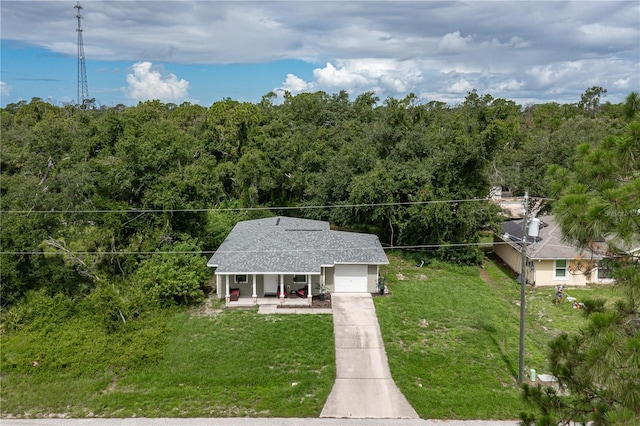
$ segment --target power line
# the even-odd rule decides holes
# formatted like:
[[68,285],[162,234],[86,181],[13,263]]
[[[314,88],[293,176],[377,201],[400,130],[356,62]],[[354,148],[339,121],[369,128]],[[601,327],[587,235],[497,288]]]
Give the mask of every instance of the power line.
[[[257,211],[290,210],[326,209],[339,208],[380,207],[438,204],[449,204],[469,202],[488,202],[491,198],[474,198],[470,199],[436,200],[405,202],[371,203],[301,206],[253,207],[190,209],[144,209],[112,210],[14,210],[0,211],[0,217],[4,214],[61,214],[122,213],[126,214],[133,213],[139,214],[150,213],[213,212],[228,211]],[[108,252],[86,251],[84,252],[72,252],[76,255],[144,255],[167,254],[212,254],[216,251],[112,251]],[[391,246],[383,247],[384,250],[407,250],[462,247],[467,246],[485,246],[490,243],[459,243],[455,244],[434,244]],[[49,255],[66,254],[60,251],[53,252],[33,251],[1,251],[0,255]],[[491,244],[511,244],[507,242],[495,242]],[[551,199],[539,197],[538,200],[549,200]],[[292,250],[296,251],[306,251],[304,250]]]
[[[1,251],[0,255],[61,255],[70,254],[86,256],[89,255],[103,255],[107,256],[130,255],[194,254],[215,254],[216,250],[204,250],[200,251],[110,251],[101,252],[95,251],[73,252],[53,251],[55,252],[31,251]],[[382,247],[385,251],[390,250],[406,250],[444,248],[452,248],[470,246],[485,246],[502,245],[511,244],[508,242],[479,242],[475,243],[430,244],[393,246]],[[271,253],[267,250],[232,251],[226,250],[222,253]],[[315,249],[298,249],[294,250],[283,250],[279,252],[286,252],[288,251],[295,252],[318,251]],[[350,250],[370,250],[371,246],[361,248],[350,248]],[[549,245],[546,247],[565,247],[560,245]],[[322,251],[331,251],[332,249],[325,249]],[[336,252],[343,249],[334,249]]]
[[[344,208],[374,207],[403,206],[435,204],[448,204],[468,202],[485,202],[490,201],[490,198],[474,198],[470,199],[438,200],[421,201],[399,202],[377,203],[344,204],[299,206],[253,207],[204,208],[166,209],[142,209],[136,208],[116,210],[10,210],[0,211],[0,214],[74,214],[109,213],[173,213],[194,212],[198,213],[209,212],[232,211],[261,211],[284,210],[300,210],[321,209]],[[551,200],[553,199],[540,197],[534,199],[543,200]]]

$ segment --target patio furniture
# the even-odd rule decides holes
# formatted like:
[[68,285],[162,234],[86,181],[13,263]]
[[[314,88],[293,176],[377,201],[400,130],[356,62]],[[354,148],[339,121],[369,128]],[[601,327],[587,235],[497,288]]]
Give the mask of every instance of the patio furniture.
[[230,290],[230,296],[229,300],[232,301],[238,301],[240,294],[240,289],[238,288],[233,288],[231,289]]
[[295,293],[298,297],[302,298],[306,298],[308,289],[305,287],[303,287],[303,288],[295,290]]

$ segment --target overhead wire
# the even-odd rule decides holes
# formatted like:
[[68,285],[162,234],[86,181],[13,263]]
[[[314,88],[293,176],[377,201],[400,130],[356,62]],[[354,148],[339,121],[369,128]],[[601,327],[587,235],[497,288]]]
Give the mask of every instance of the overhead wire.
[[[195,254],[200,255],[217,253],[217,250],[203,250],[197,251],[193,250],[181,251],[172,250],[164,251],[75,251],[71,252],[57,251],[1,251],[0,255],[24,255],[28,256],[33,255],[62,255],[69,254],[86,256],[91,255],[115,256],[122,255],[152,255],[175,254]],[[498,245],[514,244],[506,241],[494,241],[490,242],[461,243],[441,244],[404,245],[392,246],[383,246],[382,250],[407,250],[424,249],[449,248],[471,246],[483,246],[488,247]],[[223,253],[269,253],[272,251],[266,250],[244,250],[240,251],[228,250],[224,250]],[[316,251],[316,249],[279,250],[280,253],[289,251],[296,252]],[[353,247],[349,250],[370,250],[370,247]],[[344,249],[335,248],[337,249],[322,249],[322,251],[339,251]],[[565,247],[560,245],[547,245],[547,247]]]
[[197,208],[171,209],[146,209],[134,208],[126,209],[68,210],[1,210],[0,214],[10,213],[11,214],[28,214],[32,213],[43,214],[73,214],[80,213],[84,214],[97,213],[165,213],[198,212],[238,211],[300,210],[319,209],[346,208],[371,207],[401,206],[455,203],[482,201],[489,201],[490,197],[481,198],[446,200],[413,201],[401,202],[373,203],[336,204],[328,205],[310,205],[288,206],[235,207]]
[[[376,203],[364,203],[321,205],[245,207],[234,207],[175,209],[139,209],[135,208],[123,210],[8,210],[0,211],[0,218],[4,213],[19,214],[52,214],[131,213],[143,214],[148,213],[214,212],[221,211],[262,211],[323,209],[372,207],[405,206],[435,204],[451,204],[469,202],[486,202],[492,199],[488,197],[480,198],[440,200]],[[200,251],[108,251],[101,252],[97,251],[71,252],[75,255],[145,255],[168,254],[212,254],[217,251],[204,250]],[[405,250],[428,249],[448,247],[481,246],[486,246],[490,243],[477,242],[478,243],[429,244],[413,245],[385,246],[383,250]],[[65,251],[0,251],[0,255],[65,255]],[[530,199],[543,200],[550,200],[549,198],[539,197],[530,197]],[[494,242],[491,244],[511,244],[508,242]]]

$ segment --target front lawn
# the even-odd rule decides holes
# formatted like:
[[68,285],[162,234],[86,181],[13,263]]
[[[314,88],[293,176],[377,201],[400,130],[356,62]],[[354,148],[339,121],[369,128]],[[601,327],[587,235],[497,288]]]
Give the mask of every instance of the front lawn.
[[13,331],[2,335],[2,416],[35,417],[63,416],[68,417],[223,417],[249,416],[276,417],[309,417],[318,416],[336,378],[332,316],[328,315],[290,315],[268,316],[257,314],[256,310],[226,310],[209,317],[170,310],[165,318],[155,318],[155,322],[146,322],[144,329],[115,334],[106,333],[89,319],[79,316],[51,327],[43,333],[36,330]]
[[[461,267],[437,263],[421,268],[399,256],[389,255],[391,264],[382,270],[392,294],[374,299],[393,378],[421,418],[456,419],[515,419],[525,408],[517,382],[519,350],[519,334],[520,288],[511,275],[495,263],[487,260],[483,268]],[[529,369],[534,368],[539,373],[546,370],[546,350],[548,339],[562,330],[569,331],[577,329],[584,321],[580,311],[571,308],[571,303],[556,306],[553,302],[554,288],[527,288],[527,314],[525,348],[525,378],[529,377]],[[612,290],[608,288],[569,290],[570,295],[578,298],[589,292],[609,297]]]
[[[149,312],[116,331],[105,329],[96,316],[60,296],[49,300],[39,295],[32,310],[22,310],[35,318],[21,326],[1,333],[0,394],[1,416],[36,417],[62,416],[81,417],[311,417],[318,416],[335,381],[335,361],[333,323],[331,315],[259,315],[256,310],[173,309]],[[463,267],[439,263],[419,267],[399,255],[389,254],[391,264],[382,270],[392,294],[374,299],[392,374],[399,387],[422,418],[451,419],[515,419],[525,408],[517,384],[520,290],[512,275],[493,261],[486,261],[483,268]],[[563,330],[573,331],[585,323],[580,310],[573,309],[570,303],[553,304],[554,288],[527,288],[527,306],[525,377],[531,368],[545,373],[547,340]],[[611,286],[567,290],[579,300],[593,294],[613,300]]]

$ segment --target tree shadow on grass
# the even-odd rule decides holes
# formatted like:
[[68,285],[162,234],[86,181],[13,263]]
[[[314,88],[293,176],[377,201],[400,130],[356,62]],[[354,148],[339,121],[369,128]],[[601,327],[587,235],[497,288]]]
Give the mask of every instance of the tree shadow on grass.
[[500,355],[500,357],[509,371],[513,378],[517,378],[518,373],[516,367],[512,362],[505,351],[503,345],[497,340],[495,335],[498,331],[494,326],[483,321],[479,321],[475,328],[479,330],[484,331],[489,340],[497,350]]

